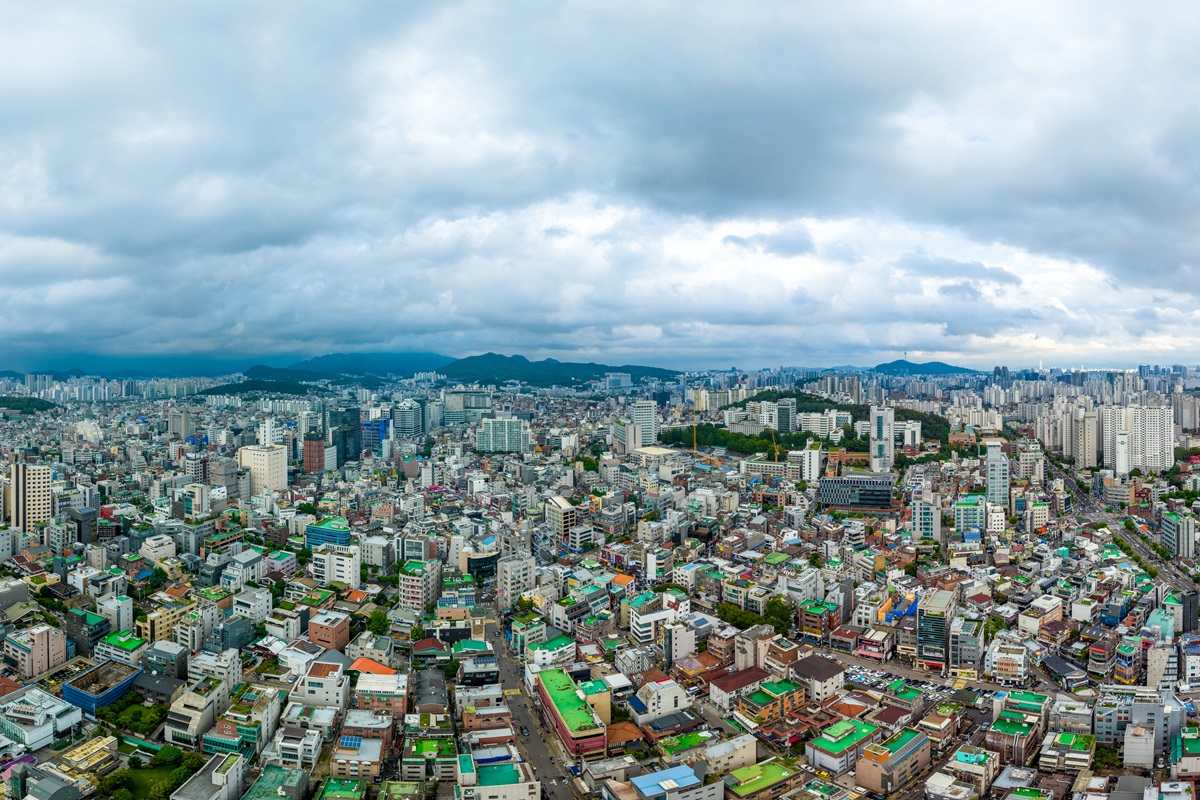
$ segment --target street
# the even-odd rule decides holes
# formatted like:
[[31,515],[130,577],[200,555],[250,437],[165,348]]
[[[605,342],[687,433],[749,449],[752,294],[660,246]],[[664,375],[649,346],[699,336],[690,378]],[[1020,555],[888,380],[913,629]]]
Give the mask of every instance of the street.
[[[571,800],[574,796],[569,785],[573,777],[564,768],[560,744],[551,738],[555,736],[544,729],[539,718],[532,710],[521,679],[520,665],[513,659],[502,636],[497,636],[500,627],[492,621],[484,626],[488,640],[493,646],[499,664],[501,685],[506,690],[519,689],[520,694],[506,695],[505,700],[511,710],[513,723],[518,735],[517,747],[525,760],[535,767],[546,797],[558,800]],[[528,737],[519,735],[522,725],[530,732]]]

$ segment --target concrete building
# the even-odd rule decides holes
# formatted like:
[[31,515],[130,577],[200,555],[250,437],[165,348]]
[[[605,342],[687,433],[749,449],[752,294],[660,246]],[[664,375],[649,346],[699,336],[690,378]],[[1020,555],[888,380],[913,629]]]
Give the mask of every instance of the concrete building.
[[10,519],[13,527],[26,533],[33,533],[39,524],[47,522],[52,516],[51,468],[49,466],[31,465],[24,462],[15,462],[10,469],[10,482],[11,502],[6,502],[5,506],[10,510]]
[[949,634],[958,607],[954,592],[943,590],[937,590],[923,596],[919,602],[917,626],[918,638],[918,656],[914,664],[920,668],[943,673],[947,670],[949,663]]
[[880,729],[873,725],[855,720],[842,720],[826,728],[821,735],[806,743],[806,752],[809,762],[815,769],[828,771],[834,775],[839,775],[854,768],[869,744],[877,742],[881,739]]
[[904,728],[881,742],[867,745],[856,764],[855,779],[857,784],[873,792],[889,795],[916,780],[929,766],[932,753],[931,741],[924,733],[912,728]]
[[309,621],[308,633],[310,641],[328,649],[344,651],[350,642],[350,619],[348,614],[335,611],[321,611]]
[[287,450],[281,445],[251,445],[243,447],[238,450],[239,467],[248,471],[251,485],[251,494],[256,495],[286,491],[287,485]]
[[870,412],[870,468],[873,473],[886,473],[892,470],[895,459],[895,410],[890,407],[871,407]]
[[57,628],[42,624],[11,633],[6,637],[4,645],[4,660],[7,665],[17,671],[22,677],[29,678],[41,675],[67,662],[67,636]]
[[360,548],[356,545],[322,544],[313,550],[310,568],[313,578],[320,584],[326,586],[335,582],[343,584],[352,589],[361,588],[361,572],[362,562]]

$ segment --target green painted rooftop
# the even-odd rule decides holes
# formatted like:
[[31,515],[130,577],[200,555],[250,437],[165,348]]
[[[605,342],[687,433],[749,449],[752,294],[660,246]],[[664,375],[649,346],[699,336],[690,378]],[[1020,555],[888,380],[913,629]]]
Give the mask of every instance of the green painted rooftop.
[[698,731],[678,736],[665,738],[658,743],[665,752],[674,753],[683,751],[707,744],[712,740],[716,738],[715,734],[709,731]]
[[762,689],[770,694],[777,696],[798,690],[800,688],[798,684],[786,679],[777,681],[770,681],[762,683]]
[[597,721],[591,708],[579,694],[576,685],[564,671],[555,669],[541,671],[538,676],[549,697],[571,732],[578,733],[603,727],[601,723]]
[[511,785],[521,782],[520,773],[516,766],[512,764],[492,764],[478,767],[478,781],[480,786],[486,787],[490,786]]
[[364,781],[338,778],[327,778],[318,797],[323,798],[330,798],[334,800],[355,800],[366,796],[367,785]]
[[331,517],[312,524],[313,527],[331,530],[349,530],[350,526],[344,517]]
[[559,635],[547,641],[528,645],[528,650],[555,650],[574,645],[574,640],[564,635]]
[[135,650],[145,644],[146,640],[135,636],[132,631],[124,631],[111,633],[104,637],[103,642],[109,645],[129,651]]
[[1090,735],[1086,735],[1069,733],[1064,732],[1059,734],[1056,739],[1056,745],[1064,748],[1068,748],[1074,751],[1086,751],[1091,750],[1094,743],[1095,737]]
[[893,753],[896,753],[918,736],[922,734],[915,730],[905,728],[898,733],[881,743],[881,745]]
[[875,734],[880,729],[873,725],[852,720],[843,720],[827,728],[821,736],[811,741],[811,745],[836,755],[858,745]]
[[422,738],[410,740],[410,752],[419,756],[424,756],[430,754],[435,754],[439,757],[458,755],[453,739],[445,738]]
[[760,763],[734,770],[730,775],[736,783],[727,788],[735,794],[743,797],[751,795],[782,782],[795,774],[796,771],[776,762]]
[[1025,722],[1018,717],[1012,716],[1007,716],[1002,713],[998,719],[992,724],[992,729],[998,733],[1004,735],[1016,735],[1025,736],[1030,734],[1033,729],[1031,725]]

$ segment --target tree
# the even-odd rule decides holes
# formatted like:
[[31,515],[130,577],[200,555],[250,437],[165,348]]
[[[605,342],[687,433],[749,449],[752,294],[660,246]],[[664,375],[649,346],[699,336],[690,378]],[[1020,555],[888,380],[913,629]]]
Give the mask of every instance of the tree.
[[112,800],[134,800],[134,797],[132,793],[129,789],[121,788],[111,793]]
[[318,510],[314,504],[310,502],[302,502],[297,504],[296,508],[299,513],[306,514],[314,517],[318,515]]
[[312,552],[307,548],[303,548],[296,554],[297,562],[301,567],[305,565],[312,559]]
[[918,564],[913,562],[906,565],[904,569],[906,575],[912,577],[916,577],[919,569]]
[[206,757],[197,752],[190,751],[183,754],[182,763],[183,766],[193,772],[197,771],[203,767],[206,762]]
[[268,634],[264,623],[257,623],[253,626],[254,636],[256,640],[263,638]]
[[166,745],[157,752],[151,759],[151,764],[155,766],[164,766],[173,767],[179,765],[182,760],[182,752],[179,748],[172,745]]
[[367,629],[377,635],[386,635],[390,630],[391,626],[386,611],[382,609],[376,609],[371,614],[367,624]]
[[176,788],[186,782],[193,772],[182,765],[171,772],[168,777],[171,784]]
[[128,763],[129,768],[134,769],[138,769],[142,767],[144,762],[142,758],[136,755],[134,755],[129,758]]
[[132,780],[129,774],[128,770],[118,770],[100,779],[99,788],[101,793],[112,795],[117,791],[123,789],[128,790],[133,784]]
[[414,625],[410,631],[410,640],[415,642],[425,638],[425,631],[423,627],[419,625]]
[[149,589],[154,590],[161,588],[168,580],[168,574],[160,567],[156,567],[147,581],[147,585]]
[[790,601],[783,597],[776,595],[769,599],[766,605],[765,614],[768,622],[775,627],[776,632],[785,636],[789,634],[796,621],[796,612]]

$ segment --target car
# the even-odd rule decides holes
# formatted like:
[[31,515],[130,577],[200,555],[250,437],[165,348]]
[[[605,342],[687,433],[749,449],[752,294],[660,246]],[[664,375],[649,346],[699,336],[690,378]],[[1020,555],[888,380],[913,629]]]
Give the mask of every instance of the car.
[[811,765],[805,764],[801,765],[803,770],[815,774],[815,769]]
[[521,726],[520,731],[521,731],[521,735],[526,737],[529,736],[529,731],[527,727],[525,726]]

